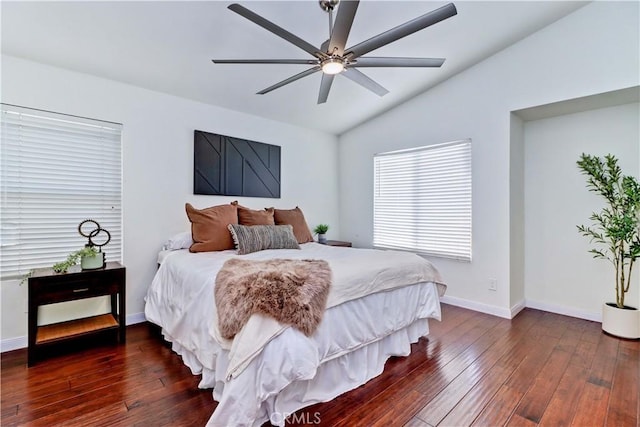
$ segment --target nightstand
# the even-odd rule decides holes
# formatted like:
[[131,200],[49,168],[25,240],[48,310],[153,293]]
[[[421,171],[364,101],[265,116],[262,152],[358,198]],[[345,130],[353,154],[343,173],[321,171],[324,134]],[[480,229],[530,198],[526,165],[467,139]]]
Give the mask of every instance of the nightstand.
[[[126,334],[125,311],[126,297],[126,268],[117,262],[108,262],[104,268],[93,270],[82,270],[77,266],[72,267],[67,273],[56,273],[50,268],[39,269],[35,270],[28,280],[28,366],[32,366],[39,359],[46,356],[46,349],[53,345],[105,332],[112,331],[116,333],[121,343],[125,342]],[[62,322],[38,326],[38,307],[44,305],[90,298],[100,296],[111,296],[111,309],[110,313]]]
[[322,243],[329,246],[348,247],[352,247],[352,243],[351,242],[335,240],[327,240],[326,243]]

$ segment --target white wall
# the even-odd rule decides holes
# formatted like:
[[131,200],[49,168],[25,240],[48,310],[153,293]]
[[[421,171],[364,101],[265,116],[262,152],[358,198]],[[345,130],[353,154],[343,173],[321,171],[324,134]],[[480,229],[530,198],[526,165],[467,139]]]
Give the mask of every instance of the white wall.
[[524,292],[525,280],[525,180],[524,172],[525,168],[524,121],[512,113],[510,117],[510,196],[510,281],[509,286],[510,298],[509,305],[514,315],[524,307],[525,291]]
[[[8,56],[2,56],[2,102],[63,113],[123,123],[123,197],[124,263],[127,268],[127,311],[131,320],[142,320],[146,290],[156,270],[156,255],[163,242],[174,233],[189,230],[189,225],[184,209],[185,201],[199,207],[227,203],[237,197],[193,196],[193,129],[239,137],[282,146],[281,199],[238,198],[243,205],[256,208],[270,206],[289,208],[299,205],[304,212],[310,227],[320,223],[330,223],[329,238],[339,238],[338,205],[337,138],[331,135],[256,117],[112,81],[48,66]],[[2,316],[1,335],[4,350],[25,343],[27,320],[25,312],[26,288],[13,281],[1,284],[1,300]]]
[[[635,103],[526,122],[524,127],[525,155],[525,297],[528,305],[597,320],[601,320],[601,307],[603,302],[615,301],[613,265],[603,260],[594,260],[588,250],[595,246],[577,232],[576,224],[589,225],[591,212],[599,212],[605,205],[601,197],[587,190],[585,178],[575,164],[581,153],[603,156],[609,153],[617,157],[624,174],[640,177],[640,107]],[[640,274],[636,267],[632,288],[625,303],[638,307],[639,300]]]
[[[361,246],[372,246],[372,157],[374,153],[467,138],[472,138],[473,172],[473,262],[463,263],[442,259],[432,259],[442,272],[449,286],[447,294],[458,303],[506,317],[510,316],[510,132],[510,112],[519,109],[637,85],[640,78],[639,4],[635,2],[594,2],[396,108],[342,135],[339,144],[340,174],[340,213],[342,236]],[[496,292],[488,290],[488,280],[492,277],[498,280]]]

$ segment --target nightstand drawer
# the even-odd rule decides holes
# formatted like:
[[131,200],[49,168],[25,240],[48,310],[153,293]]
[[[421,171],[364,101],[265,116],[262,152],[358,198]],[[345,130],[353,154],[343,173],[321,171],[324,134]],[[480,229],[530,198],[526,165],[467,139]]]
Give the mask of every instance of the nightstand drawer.
[[98,279],[81,279],[77,280],[69,280],[64,282],[56,281],[49,283],[41,283],[34,287],[32,296],[37,304],[41,305],[60,302],[106,295],[118,292],[118,286],[116,282],[110,281],[102,281]]
[[123,274],[124,270],[98,270],[102,273],[100,275],[80,274],[65,274],[49,276],[36,281],[32,285],[31,296],[37,304],[41,305],[65,301],[87,298],[112,294],[118,292],[119,284],[123,278]]

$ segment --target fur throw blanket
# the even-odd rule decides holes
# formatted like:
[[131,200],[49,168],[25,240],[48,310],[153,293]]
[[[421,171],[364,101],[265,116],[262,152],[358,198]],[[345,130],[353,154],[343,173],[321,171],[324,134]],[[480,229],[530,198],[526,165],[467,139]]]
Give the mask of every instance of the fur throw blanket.
[[216,276],[215,299],[218,317],[218,322],[221,334],[224,338],[231,339],[240,331],[252,314],[259,313],[273,317],[281,323],[291,325],[309,336],[315,331],[323,317],[331,283],[331,270],[327,262],[322,260],[299,260],[279,259],[256,261],[233,258],[226,261]]

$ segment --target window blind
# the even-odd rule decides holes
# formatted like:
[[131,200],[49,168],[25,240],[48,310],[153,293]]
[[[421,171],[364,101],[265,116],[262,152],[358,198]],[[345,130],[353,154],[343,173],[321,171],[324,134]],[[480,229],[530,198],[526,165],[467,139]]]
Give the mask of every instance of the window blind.
[[[121,261],[122,254],[121,185],[121,125],[2,104],[1,109],[1,129],[0,162],[2,167],[0,189],[1,194],[0,221],[0,275],[4,279],[20,276],[34,268],[47,267],[64,260],[69,254],[83,247],[88,240],[78,234],[77,226],[83,219],[93,219],[111,233],[111,241],[103,249],[108,261]],[[95,238],[97,242],[103,242],[103,234]],[[87,233],[91,228],[82,228]]]
[[434,145],[413,149],[383,153],[374,155],[374,246],[382,248],[408,250],[428,255],[471,261],[472,194],[471,167],[471,139]]

